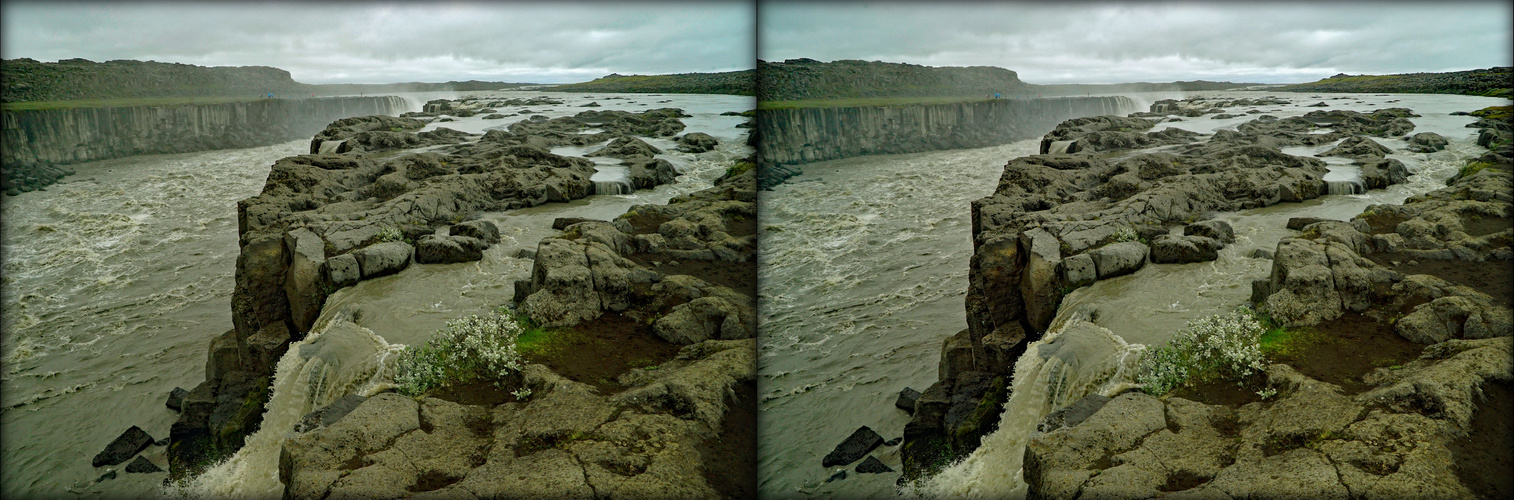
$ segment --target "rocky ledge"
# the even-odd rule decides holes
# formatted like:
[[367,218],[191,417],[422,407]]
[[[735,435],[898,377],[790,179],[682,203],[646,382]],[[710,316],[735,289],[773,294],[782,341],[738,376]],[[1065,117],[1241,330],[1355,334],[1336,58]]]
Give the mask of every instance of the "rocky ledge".
[[578,359],[571,353],[526,366],[522,386],[532,391],[528,399],[494,404],[463,404],[430,397],[415,400],[387,392],[365,400],[341,418],[302,432],[284,444],[279,471],[289,498],[359,497],[520,498],[755,498],[755,174],[750,171],[719,179],[711,189],[675,198],[666,205],[640,205],[613,221],[565,220],[562,235],[543,239],[537,248],[532,278],[516,283],[517,310],[544,325],[587,331],[609,327],[617,358],[636,356],[636,338],[654,338],[677,349],[672,359],[653,359],[654,365],[627,369],[610,381],[588,379],[572,366],[578,363],[615,363],[610,359]]
[[1342,374],[1308,365],[1271,364],[1263,378],[1276,397],[1244,404],[1206,404],[1175,396],[1158,398],[1132,391],[1111,399],[1092,395],[1072,406],[1099,408],[1083,421],[1049,422],[1027,443],[1024,473],[1031,498],[1129,498],[1162,496],[1192,498],[1502,498],[1514,493],[1511,477],[1511,385],[1514,380],[1510,279],[1514,272],[1511,166],[1509,158],[1492,153],[1476,161],[1493,165],[1452,180],[1449,187],[1410,198],[1401,206],[1375,205],[1351,221],[1298,221],[1302,234],[1278,242],[1271,276],[1253,285],[1258,308],[1289,327],[1314,327],[1345,342],[1315,346],[1341,365],[1361,349],[1361,338],[1349,338],[1337,321],[1346,316],[1356,329],[1372,328],[1414,343],[1408,361],[1390,366],[1362,367],[1358,373]]
[[[970,262],[966,305],[969,328],[943,340],[938,381],[920,394],[903,436],[904,481],[932,472],[929,468],[963,457],[977,447],[982,436],[996,429],[1012,368],[1029,343],[1041,337],[1067,293],[1095,281],[1132,273],[1150,263],[1182,263],[1215,260],[1218,250],[1234,239],[1228,223],[1203,220],[1216,213],[1312,199],[1329,192],[1324,161],[1282,153],[1281,147],[1325,144],[1342,139],[1379,145],[1366,136],[1397,137],[1412,131],[1409,109],[1393,108],[1367,113],[1323,110],[1281,120],[1268,114],[1208,137],[1177,129],[1149,132],[1158,120],[1138,117],[1099,116],[1065,121],[1042,140],[1043,154],[1010,160],[993,195],[972,203],[973,256]],[[1363,148],[1364,154],[1353,160],[1361,168],[1364,187],[1379,188],[1406,180],[1408,172],[1402,163],[1381,156],[1387,149]],[[1153,113],[1164,114],[1181,110],[1169,101],[1153,105]],[[1220,103],[1250,107],[1260,102]]]
[[[355,282],[396,272],[414,263],[476,261],[484,248],[498,239],[497,227],[483,221],[468,221],[474,214],[577,199],[594,194],[592,161],[552,154],[551,147],[573,143],[572,133],[596,126],[606,130],[604,141],[622,134],[670,134],[682,129],[679,109],[660,109],[641,113],[590,111],[571,117],[526,121],[480,136],[445,129],[416,133],[420,121],[376,115],[336,121],[312,141],[312,151],[328,153],[288,157],[273,164],[262,194],[238,202],[240,246],[232,304],[234,328],[211,341],[205,381],[183,397],[181,417],[171,429],[170,474],[177,479],[235,451],[260,424],[275,365],[291,341],[304,338],[331,292]],[[676,173],[665,161],[646,159],[653,166],[645,181],[649,186],[671,181]],[[433,146],[426,152],[405,152],[417,146]]]

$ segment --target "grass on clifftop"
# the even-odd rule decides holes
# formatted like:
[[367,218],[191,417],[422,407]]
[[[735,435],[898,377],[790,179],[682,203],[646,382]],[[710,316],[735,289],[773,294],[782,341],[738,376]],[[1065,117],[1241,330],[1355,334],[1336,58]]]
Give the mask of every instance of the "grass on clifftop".
[[775,101],[758,101],[758,109],[820,108],[841,107],[879,107],[978,102],[992,100],[981,96],[959,97],[871,97],[828,99],[818,99]]
[[45,110],[52,109],[128,107],[149,106],[221,104],[261,100],[261,97],[249,97],[236,96],[232,97],[178,97],[156,98],[132,98],[110,99],[53,101],[9,102],[3,103],[3,110],[8,111]]

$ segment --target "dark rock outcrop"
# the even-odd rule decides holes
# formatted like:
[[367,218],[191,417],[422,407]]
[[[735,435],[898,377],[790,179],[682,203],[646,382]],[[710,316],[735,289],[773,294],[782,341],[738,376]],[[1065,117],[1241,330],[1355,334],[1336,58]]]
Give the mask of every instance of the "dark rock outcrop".
[[138,455],[137,458],[125,467],[126,472],[131,473],[154,473],[161,472],[164,470],[146,458]]
[[883,443],[883,439],[874,431],[866,426],[862,426],[852,433],[848,438],[838,445],[822,459],[822,466],[829,467],[849,464],[861,459]]
[[108,445],[92,459],[92,466],[97,467],[121,464],[153,444],[153,439],[147,433],[137,426],[132,426]]
[[869,456],[854,469],[859,473],[890,473],[895,471],[884,464],[874,456]]
[[[969,263],[968,331],[948,340],[942,355],[943,366],[972,366],[972,370],[954,369],[923,393],[905,435],[902,454],[906,480],[927,473],[932,463],[948,463],[968,454],[977,444],[968,428],[948,426],[947,417],[956,408],[956,416],[966,415],[967,401],[982,403],[1003,394],[982,390],[974,381],[1008,376],[1026,343],[1042,336],[1066,294],[1077,286],[1133,272],[1148,262],[1195,262],[1215,259],[1223,241],[1234,240],[1233,231],[1220,221],[1193,222],[1217,213],[1317,198],[1325,192],[1325,162],[1281,153],[1283,146],[1324,143],[1353,135],[1402,136],[1411,126],[1408,109],[1392,108],[1368,113],[1325,111],[1282,120],[1262,114],[1232,130],[1222,130],[1207,138],[1185,134],[1159,139],[1141,139],[1150,120],[1114,117],[1071,120],[1042,141],[1045,148],[1063,150],[1065,141],[1084,141],[1102,155],[1049,153],[1010,160],[993,195],[972,203],[973,256]],[[1123,149],[1148,147],[1169,140],[1172,145],[1161,152],[1140,152]],[[1378,166],[1385,184],[1394,180],[1392,164]],[[1185,235],[1170,235],[1171,227],[1186,223]],[[1334,130],[1325,134],[1308,133],[1325,125]],[[1217,107],[1190,109],[1207,113]],[[1172,112],[1154,105],[1153,112]]]
[[[213,341],[205,381],[186,396],[180,420],[173,426],[169,457],[170,475],[181,478],[199,464],[212,463],[241,446],[244,437],[259,426],[274,366],[291,341],[305,337],[329,293],[361,280],[395,273],[409,265],[418,252],[404,238],[427,242],[418,259],[424,262],[475,259],[489,241],[498,241],[498,229],[485,222],[463,222],[480,212],[504,210],[582,198],[593,193],[592,161],[549,154],[546,148],[559,143],[556,130],[581,130],[592,125],[567,117],[556,122],[544,119],[467,142],[471,136],[444,129],[413,135],[424,141],[456,144],[425,153],[373,155],[364,154],[304,155],[282,159],[273,165],[261,195],[238,202],[238,226],[241,247],[232,302],[234,329]],[[681,126],[678,110],[662,109],[644,113],[588,112],[578,115],[616,132],[643,130],[658,133]],[[433,228],[452,224],[450,236],[426,238]],[[339,135],[370,121],[357,120],[350,126],[335,126],[332,130]],[[405,134],[410,133],[369,130],[354,134]]]

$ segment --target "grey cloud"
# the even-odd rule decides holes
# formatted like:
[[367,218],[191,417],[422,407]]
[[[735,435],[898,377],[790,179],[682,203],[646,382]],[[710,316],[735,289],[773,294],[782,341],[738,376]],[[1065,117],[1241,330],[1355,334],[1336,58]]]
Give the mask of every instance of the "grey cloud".
[[762,6],[759,57],[768,61],[792,58],[881,60],[936,65],[993,65],[1017,70],[1025,80],[1037,83],[1188,80],[1197,78],[1257,81],[1307,81],[1337,73],[1382,73],[1459,70],[1511,64],[1511,6],[1505,2],[1457,3],[1156,3],[1100,4],[1095,3],[961,4],[844,3],[818,5],[766,1]]
[[549,82],[582,81],[613,72],[651,74],[656,73],[726,71],[752,68],[754,29],[751,3],[641,3],[533,4],[515,3],[403,4],[333,3],[308,5],[275,3],[48,4],[6,2],[4,9],[4,58],[27,57],[42,60],[82,57],[90,60],[145,59],[207,65],[267,65],[289,70],[297,80],[309,83],[476,79]]

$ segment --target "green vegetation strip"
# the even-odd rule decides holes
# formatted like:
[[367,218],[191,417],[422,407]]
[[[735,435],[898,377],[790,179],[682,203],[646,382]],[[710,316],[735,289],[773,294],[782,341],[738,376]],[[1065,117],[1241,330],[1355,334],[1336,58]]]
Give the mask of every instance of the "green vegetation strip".
[[156,98],[132,98],[110,99],[53,101],[9,102],[3,103],[3,110],[10,111],[44,110],[55,109],[124,107],[179,105],[192,105],[219,104],[256,101],[264,98],[254,97],[232,96],[234,97],[178,97]]
[[884,107],[981,102],[992,100],[981,96],[958,96],[956,97],[870,97],[826,99],[772,101],[759,101],[758,109],[824,108],[841,107]]

